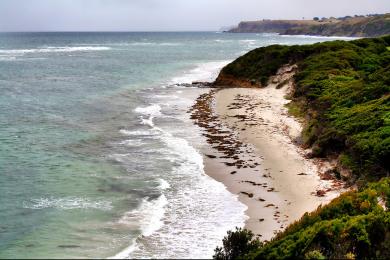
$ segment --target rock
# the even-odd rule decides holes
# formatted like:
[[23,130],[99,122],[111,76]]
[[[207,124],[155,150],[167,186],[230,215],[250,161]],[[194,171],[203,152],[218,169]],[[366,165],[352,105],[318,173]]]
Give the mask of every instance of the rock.
[[320,197],[324,197],[326,193],[326,191],[324,190],[317,190],[316,192],[316,196]]

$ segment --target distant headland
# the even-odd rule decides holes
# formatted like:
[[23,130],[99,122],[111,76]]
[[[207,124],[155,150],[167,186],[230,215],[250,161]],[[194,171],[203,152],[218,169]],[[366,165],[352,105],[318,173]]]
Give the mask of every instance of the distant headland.
[[277,33],[287,35],[307,35],[330,36],[373,37],[375,37],[390,34],[390,13],[385,14],[380,14],[360,15],[340,17],[337,18],[333,17],[325,18],[315,17],[310,20],[273,20],[245,21],[241,22],[235,27],[229,30],[225,30],[225,32],[234,33]]

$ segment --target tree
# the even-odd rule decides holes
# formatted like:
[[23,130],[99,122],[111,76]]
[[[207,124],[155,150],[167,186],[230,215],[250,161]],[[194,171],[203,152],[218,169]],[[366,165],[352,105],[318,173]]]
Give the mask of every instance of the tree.
[[236,259],[240,256],[242,256],[257,248],[259,248],[262,244],[258,239],[254,239],[254,235],[251,231],[244,229],[236,227],[236,231],[228,231],[226,236],[224,237],[223,242],[223,247],[217,247],[214,254],[213,258],[219,260],[231,260]]
[[319,17],[314,17],[313,20],[315,21],[319,21]]

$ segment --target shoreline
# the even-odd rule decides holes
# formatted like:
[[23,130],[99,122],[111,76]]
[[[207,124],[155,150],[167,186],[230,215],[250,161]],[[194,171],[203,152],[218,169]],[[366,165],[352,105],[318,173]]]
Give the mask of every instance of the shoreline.
[[[192,109],[192,118],[196,124],[205,130],[204,135],[209,145],[203,152],[204,156],[205,173],[218,181],[223,183],[231,193],[238,195],[239,201],[248,207],[245,213],[249,218],[245,221],[245,228],[249,229],[262,240],[269,240],[293,222],[300,219],[305,212],[311,212],[321,205],[327,203],[340,194],[343,189],[342,183],[331,180],[321,179],[320,175],[330,167],[330,163],[324,160],[316,159],[308,159],[304,150],[294,142],[299,138],[302,128],[302,123],[288,114],[285,104],[289,102],[286,97],[293,86],[292,77],[295,72],[293,67],[288,68],[282,67],[265,88],[223,88],[211,90],[208,94],[201,95]],[[281,88],[281,82],[285,83]]]

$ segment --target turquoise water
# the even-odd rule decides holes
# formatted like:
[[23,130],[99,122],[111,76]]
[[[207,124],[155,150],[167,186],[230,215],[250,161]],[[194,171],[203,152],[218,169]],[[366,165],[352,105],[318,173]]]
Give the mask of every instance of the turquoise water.
[[303,44],[334,39],[313,37],[248,34],[225,34],[207,32],[203,33],[14,33],[0,34],[0,253],[0,258],[107,257],[210,257],[214,248],[229,228],[243,225],[245,207],[219,183],[204,175],[202,157],[197,150],[203,144],[199,129],[190,121],[186,112],[196,96],[206,90],[184,88],[173,84],[198,80],[211,80],[224,64],[253,48],[277,43],[292,44]]

